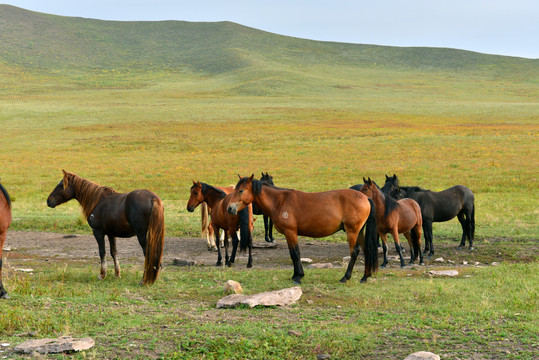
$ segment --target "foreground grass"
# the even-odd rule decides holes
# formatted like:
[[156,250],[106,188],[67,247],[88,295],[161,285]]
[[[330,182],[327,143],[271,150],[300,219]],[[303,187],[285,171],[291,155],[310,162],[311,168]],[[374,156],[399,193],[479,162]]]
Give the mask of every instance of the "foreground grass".
[[332,358],[347,359],[403,358],[414,351],[426,350],[438,353],[444,358],[531,359],[537,351],[538,317],[537,305],[538,263],[504,263],[497,266],[460,266],[458,278],[430,278],[423,267],[382,270],[366,284],[360,284],[358,275],[345,285],[337,283],[344,269],[307,270],[302,286],[304,294],[298,304],[289,308],[215,309],[215,303],[223,296],[222,283],[231,278],[241,282],[245,293],[249,294],[293,286],[289,280],[290,270],[236,269],[218,269],[211,267],[182,268],[167,266],[154,286],[138,287],[141,271],[140,265],[125,265],[122,279],[111,277],[99,282],[95,275],[95,265],[84,261],[43,260],[35,259],[19,263],[37,270],[32,274],[18,272],[8,266],[6,277],[12,300],[0,302],[0,338],[13,346],[33,337],[55,337],[65,335],[94,338],[97,345],[91,350],[69,358],[255,359],[311,359],[318,354],[330,354]]

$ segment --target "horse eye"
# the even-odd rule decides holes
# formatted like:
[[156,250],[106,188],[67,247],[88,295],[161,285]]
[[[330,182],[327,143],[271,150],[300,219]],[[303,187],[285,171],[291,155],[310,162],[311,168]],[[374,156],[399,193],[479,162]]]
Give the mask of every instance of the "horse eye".
[[241,194],[245,191],[242,189],[238,191],[240,192],[239,193]]

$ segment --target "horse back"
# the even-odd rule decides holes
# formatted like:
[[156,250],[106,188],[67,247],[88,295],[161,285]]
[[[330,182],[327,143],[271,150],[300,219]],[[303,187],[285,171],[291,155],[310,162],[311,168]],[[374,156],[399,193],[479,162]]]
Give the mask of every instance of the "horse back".
[[[435,222],[442,222],[451,220],[463,210],[471,210],[474,205],[474,196],[472,191],[468,188],[462,185],[456,185],[438,192],[427,191],[423,193],[417,193],[418,197],[417,200],[421,207],[423,216],[424,218],[428,218]],[[416,199],[415,195],[413,198]]]

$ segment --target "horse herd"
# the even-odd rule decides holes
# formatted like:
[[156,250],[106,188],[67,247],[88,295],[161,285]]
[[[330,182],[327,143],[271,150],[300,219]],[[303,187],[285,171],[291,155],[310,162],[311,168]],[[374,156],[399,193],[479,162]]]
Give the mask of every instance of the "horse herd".
[[[405,266],[398,234],[404,234],[410,246],[410,264],[419,257],[419,263],[423,265],[423,253],[420,248],[422,232],[425,239],[424,253],[430,257],[434,252],[432,237],[432,223],[447,221],[457,216],[463,231],[459,248],[464,247],[467,238],[472,251],[475,228],[475,215],[474,196],[471,190],[460,184],[437,193],[417,187],[401,187],[396,175],[386,177],[386,182],[381,189],[369,178],[351,188],[312,193],[275,187],[271,176],[266,172],[259,181],[253,176],[240,178],[236,186],[224,188],[193,181],[186,209],[191,212],[201,203],[203,227],[205,223],[212,223],[207,235],[208,247],[218,250],[218,265],[222,265],[222,254],[219,246],[212,243],[211,232],[218,236],[220,229],[224,233],[225,265],[230,266],[234,262],[238,245],[241,250],[249,250],[247,267],[252,267],[252,232],[254,224],[253,214],[264,214],[265,241],[273,241],[272,227],[285,236],[294,268],[292,280],[299,284],[304,275],[298,243],[298,236],[318,238],[328,236],[342,230],[346,233],[350,251],[350,260],[341,282],[349,280],[361,248],[364,255],[364,274],[360,282],[365,282],[378,268],[378,236],[382,239],[384,261],[380,267],[385,267],[387,263],[387,233],[392,235],[401,265]],[[137,190],[127,193],[119,193],[108,187],[100,186],[75,174],[63,171],[63,178],[47,198],[47,205],[52,208],[75,198],[80,204],[98,244],[101,262],[100,279],[106,277],[105,236],[108,238],[116,276],[120,276],[120,268],[117,258],[116,237],[131,237],[136,235],[145,257],[144,272],[141,284],[152,284],[160,272],[163,253],[165,224],[163,203],[155,193],[147,190]],[[2,249],[11,220],[11,202],[7,190],[0,184],[0,298],[9,298],[2,284]],[[228,251],[228,237],[232,238],[232,250],[229,258]],[[207,221],[211,213],[211,222]]]

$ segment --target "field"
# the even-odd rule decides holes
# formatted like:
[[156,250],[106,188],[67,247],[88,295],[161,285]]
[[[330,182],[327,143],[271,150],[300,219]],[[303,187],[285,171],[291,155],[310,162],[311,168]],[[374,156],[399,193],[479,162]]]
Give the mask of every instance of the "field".
[[[0,58],[1,181],[12,197],[14,217],[6,245],[17,249],[4,253],[3,280],[12,300],[0,302],[0,341],[14,344],[36,337],[95,337],[95,349],[69,358],[264,359],[309,359],[326,352],[332,359],[375,358],[399,359],[416,350],[439,352],[444,359],[531,359],[538,351],[537,311],[539,220],[538,206],[539,61],[484,55],[448,49],[405,49],[315,42],[281,37],[229,24],[144,24],[98,22],[15,12],[1,5],[0,14],[10,13],[0,25],[5,35]],[[291,262],[287,254],[267,260],[254,256],[255,268],[246,271],[243,260],[230,269],[201,266],[186,268],[171,267],[172,253],[166,254],[165,270],[152,287],[138,287],[142,266],[139,249],[122,253],[123,277],[97,281],[97,247],[75,201],[50,210],[45,200],[61,178],[63,169],[123,192],[143,187],[154,191],[164,200],[168,243],[175,244],[200,236],[200,215],[185,210],[192,179],[216,185],[236,184],[238,176],[270,172],[277,186],[313,191],[350,187],[369,177],[382,184],[386,175],[398,174],[402,185],[416,185],[438,191],[460,183],[474,191],[476,208],[476,240],[474,252],[454,250],[461,235],[457,220],[434,225],[435,255],[455,262],[441,265],[429,259],[425,267],[383,269],[366,284],[359,284],[361,266],[356,267],[352,281],[345,285],[338,283],[343,269],[307,270],[300,303],[290,308],[216,310],[215,303],[222,295],[222,283],[230,278],[240,281],[248,294],[291,286]],[[75,233],[92,244],[51,247],[58,255],[30,251],[33,244],[47,249],[47,238]],[[343,232],[317,242],[300,239],[301,255],[308,256],[310,245],[345,250]],[[460,276],[450,279],[431,278],[425,273],[431,268],[458,268]],[[19,23],[31,20],[48,30],[29,32]],[[262,240],[262,217],[258,217],[254,238]],[[330,254],[316,258],[317,262],[334,261],[342,255]],[[186,39],[177,46],[174,35],[180,28]],[[80,36],[65,43],[52,41],[63,36]],[[15,271],[21,267],[35,268],[33,275]],[[215,38],[207,47],[200,45],[200,38]],[[85,255],[72,255],[77,248],[89,249]],[[287,246],[279,234],[280,248]],[[35,234],[24,242],[18,238]],[[181,255],[195,256],[186,249]]]

